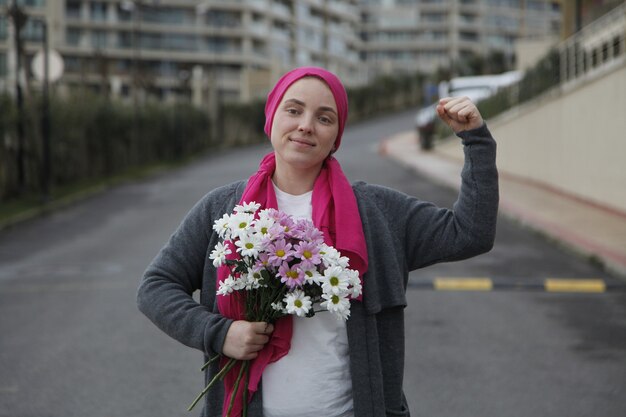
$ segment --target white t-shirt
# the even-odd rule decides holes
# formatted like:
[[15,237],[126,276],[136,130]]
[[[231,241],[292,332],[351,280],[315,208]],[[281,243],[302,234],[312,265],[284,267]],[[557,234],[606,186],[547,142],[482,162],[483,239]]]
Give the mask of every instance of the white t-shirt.
[[[270,364],[264,370],[262,379],[263,411],[265,417],[354,417],[347,334],[345,322],[337,319],[328,312],[321,312],[310,318],[293,317],[293,335],[289,353],[278,361]],[[279,210],[298,218],[312,218],[311,192],[297,196],[285,193],[274,186]]]

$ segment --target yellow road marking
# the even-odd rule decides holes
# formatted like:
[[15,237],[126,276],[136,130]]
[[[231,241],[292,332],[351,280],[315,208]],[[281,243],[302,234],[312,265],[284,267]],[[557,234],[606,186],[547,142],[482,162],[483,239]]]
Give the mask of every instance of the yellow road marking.
[[479,291],[488,291],[492,290],[493,286],[492,280],[488,278],[436,278],[434,281],[434,286],[435,290],[446,290]]
[[546,291],[553,292],[605,292],[606,288],[606,285],[603,280],[597,279],[546,279],[544,284]]

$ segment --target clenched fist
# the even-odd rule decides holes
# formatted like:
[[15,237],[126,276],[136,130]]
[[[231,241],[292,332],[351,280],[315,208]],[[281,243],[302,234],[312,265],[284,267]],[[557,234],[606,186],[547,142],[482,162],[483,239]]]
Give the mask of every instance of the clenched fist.
[[436,109],[439,116],[455,133],[480,127],[483,123],[482,117],[475,104],[468,97],[449,97],[440,99]]

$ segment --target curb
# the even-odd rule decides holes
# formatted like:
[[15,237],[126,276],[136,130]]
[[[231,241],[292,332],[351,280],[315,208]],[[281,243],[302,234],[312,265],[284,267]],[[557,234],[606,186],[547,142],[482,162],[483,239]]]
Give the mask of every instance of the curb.
[[[511,220],[574,253],[598,264],[608,272],[626,280],[626,259],[619,251],[588,239],[557,223],[548,218],[544,218],[525,208],[524,204],[503,197],[501,189],[499,212]],[[460,173],[462,162],[436,149],[426,153],[419,150],[413,137],[415,132],[407,131],[381,140],[378,151],[380,155],[394,160],[407,167],[429,178],[437,184],[458,191],[460,184]],[[512,180],[505,174],[501,173],[501,178]]]

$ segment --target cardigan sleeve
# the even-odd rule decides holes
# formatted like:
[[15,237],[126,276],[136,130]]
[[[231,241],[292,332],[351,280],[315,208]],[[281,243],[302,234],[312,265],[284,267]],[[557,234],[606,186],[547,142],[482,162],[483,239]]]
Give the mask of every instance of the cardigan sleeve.
[[479,128],[457,134],[463,141],[465,158],[461,176],[461,185],[458,197],[451,209],[439,208],[431,204],[413,199],[406,200],[404,210],[406,210],[405,239],[406,254],[409,271],[439,262],[460,260],[488,252],[494,245],[499,197],[498,184],[498,174],[496,166],[496,143],[486,125]]
[[376,259],[372,259],[372,254],[385,254],[384,269],[389,269],[391,264],[397,264],[400,270],[410,271],[439,262],[461,260],[486,252],[492,248],[495,236],[498,202],[498,175],[496,167],[496,144],[487,127],[484,125],[479,128],[458,134],[463,141],[465,157],[464,167],[461,174],[462,182],[458,197],[452,208],[441,208],[427,201],[381,186],[368,186],[366,202],[375,202],[374,206],[369,204],[364,226],[372,229],[378,238],[368,242],[368,250],[370,254],[370,265],[374,265]]
[[225,205],[233,198],[225,198],[223,192],[232,190],[223,187],[208,194],[192,208],[180,225],[147,268],[137,292],[137,303],[140,310],[158,327],[167,334],[185,345],[201,350],[209,355],[221,352],[224,339],[232,321],[213,311],[211,303],[199,303],[191,296],[196,291],[207,285],[207,276],[213,276],[212,288],[202,293],[215,293],[215,269],[208,258],[209,248],[215,245],[216,239],[212,229],[214,218],[225,212]]

